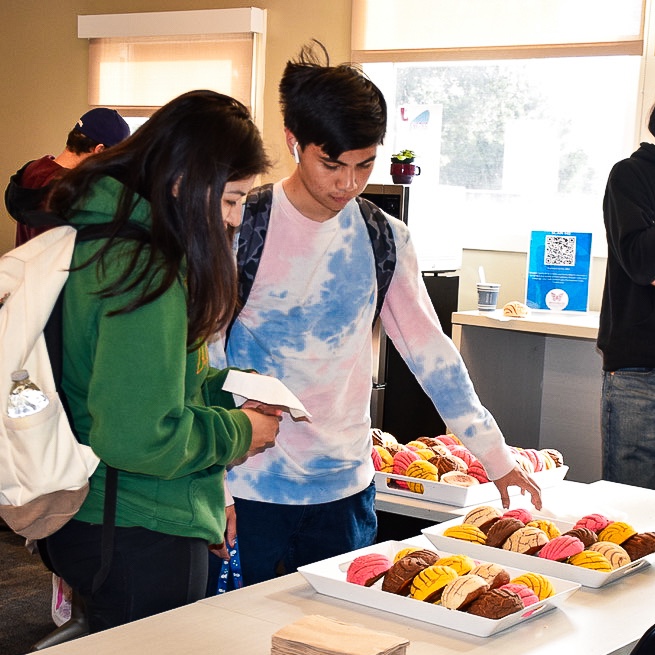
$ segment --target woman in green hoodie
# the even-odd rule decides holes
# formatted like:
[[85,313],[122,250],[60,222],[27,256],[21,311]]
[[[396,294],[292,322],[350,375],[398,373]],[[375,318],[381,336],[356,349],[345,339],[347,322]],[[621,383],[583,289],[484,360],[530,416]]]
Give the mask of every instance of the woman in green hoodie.
[[[90,492],[75,518],[46,540],[45,548],[54,568],[83,599],[92,633],[204,598],[207,575],[207,545],[222,542],[225,527],[223,474],[229,463],[272,446],[280,424],[278,410],[249,403],[236,410],[232,395],[221,390],[227,372],[209,368],[206,342],[226,325],[235,307],[236,275],[231,247],[233,232],[240,221],[242,199],[269,164],[259,133],[244,105],[231,98],[211,91],[193,91],[170,101],[124,142],[85,161],[58,182],[49,199],[49,207],[77,226],[110,223],[117,237],[78,242],[63,297],[63,387],[80,441],[91,446],[102,462],[90,480]],[[106,473],[118,469],[114,535],[107,547],[106,565],[100,578]]]

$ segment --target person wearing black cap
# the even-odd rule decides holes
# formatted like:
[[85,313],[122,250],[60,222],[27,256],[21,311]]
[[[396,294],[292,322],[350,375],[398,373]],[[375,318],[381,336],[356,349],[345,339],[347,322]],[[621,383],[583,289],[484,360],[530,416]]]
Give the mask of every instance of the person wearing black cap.
[[8,212],[17,222],[15,245],[19,246],[49,228],[43,227],[31,227],[22,222],[24,212],[41,208],[53,181],[82,162],[86,158],[118,143],[130,135],[129,125],[116,110],[100,107],[86,112],[77,122],[68,135],[65,148],[58,156],[48,155],[28,162],[12,176],[5,192],[5,204]]

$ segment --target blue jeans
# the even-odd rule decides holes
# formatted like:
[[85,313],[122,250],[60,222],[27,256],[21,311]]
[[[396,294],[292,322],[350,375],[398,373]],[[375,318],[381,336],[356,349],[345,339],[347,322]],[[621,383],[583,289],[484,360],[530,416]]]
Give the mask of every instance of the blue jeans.
[[287,505],[251,501],[235,498],[235,506],[237,517],[237,531],[244,584],[248,585],[264,581],[295,571],[298,567],[374,544],[377,530],[377,518],[375,512],[375,487],[372,483],[368,488],[357,494],[341,500],[315,505]]
[[603,478],[610,481],[655,489],[655,369],[639,368],[630,368],[604,373],[602,391],[602,409],[601,426],[603,449]]

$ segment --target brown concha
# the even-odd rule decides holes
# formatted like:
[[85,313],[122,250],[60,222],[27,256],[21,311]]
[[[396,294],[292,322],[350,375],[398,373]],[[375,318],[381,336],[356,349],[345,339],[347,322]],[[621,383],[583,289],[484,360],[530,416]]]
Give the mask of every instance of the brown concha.
[[372,441],[373,445],[384,446],[384,440],[382,435],[382,431],[378,428],[374,428],[370,430],[370,434]]
[[500,619],[523,609],[523,603],[520,596],[516,592],[506,589],[492,589],[483,593],[469,605],[466,609],[468,613],[495,620]]
[[507,539],[516,531],[524,527],[524,523],[518,519],[514,518],[502,518],[492,524],[487,533],[486,545],[488,546],[501,548]]
[[564,533],[564,534],[569,535],[576,537],[581,540],[586,549],[587,548],[598,541],[598,537],[595,532],[588,528],[581,527],[579,528],[574,528]]
[[436,455],[428,460],[429,461],[436,466],[440,477],[444,474],[452,471],[465,472],[467,467],[465,463],[459,458],[452,455]]
[[631,560],[634,561],[655,552],[655,532],[646,532],[642,533],[638,533],[630,537],[625,541],[621,545],[628,554]]
[[424,554],[416,556],[415,552],[411,552],[394,563],[392,567],[385,573],[382,584],[382,590],[392,593],[404,596],[408,595],[410,591],[412,581],[418,573],[429,566],[433,563]]

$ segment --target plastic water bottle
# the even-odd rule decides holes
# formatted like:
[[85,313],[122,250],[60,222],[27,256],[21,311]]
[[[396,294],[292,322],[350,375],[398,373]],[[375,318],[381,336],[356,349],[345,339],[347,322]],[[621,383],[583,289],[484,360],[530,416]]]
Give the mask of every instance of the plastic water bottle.
[[49,401],[47,397],[36,384],[31,381],[27,370],[23,369],[12,372],[11,377],[13,384],[10,391],[8,400],[7,413],[10,418],[18,418],[37,413],[43,409],[48,405]]

